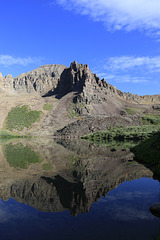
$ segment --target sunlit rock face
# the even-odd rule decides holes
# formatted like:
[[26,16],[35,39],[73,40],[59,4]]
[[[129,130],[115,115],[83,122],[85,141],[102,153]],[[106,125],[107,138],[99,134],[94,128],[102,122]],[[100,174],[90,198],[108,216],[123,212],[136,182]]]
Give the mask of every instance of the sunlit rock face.
[[2,77],[2,73],[0,76],[0,88],[1,92],[3,92],[7,94],[23,94],[25,93],[36,94],[36,93],[41,95],[45,94],[51,90],[52,90],[57,87],[58,82],[61,74],[65,68],[65,66],[56,64],[54,65],[45,65],[27,73],[24,73],[15,78],[14,79],[11,75],[5,76],[7,77]]

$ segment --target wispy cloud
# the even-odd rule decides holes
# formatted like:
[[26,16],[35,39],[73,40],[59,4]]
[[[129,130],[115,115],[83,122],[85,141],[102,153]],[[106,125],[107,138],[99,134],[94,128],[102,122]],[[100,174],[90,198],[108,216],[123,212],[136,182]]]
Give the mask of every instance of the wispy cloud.
[[81,14],[90,16],[94,21],[98,21],[103,22],[107,29],[108,30],[123,30],[128,31],[137,30],[137,29],[141,31],[146,30],[154,36],[160,36],[160,1],[158,0],[100,0],[57,0],[55,1],[66,9],[73,11]]
[[145,71],[150,72],[160,72],[160,56],[152,57],[145,56],[145,57],[124,56],[119,56],[121,57],[111,57],[105,60],[105,64],[104,62],[103,67],[105,70],[114,71],[126,71],[134,69],[145,69]]
[[151,57],[147,56],[138,57],[130,56],[113,56],[115,57],[111,57],[104,59],[98,63],[97,64],[92,70],[92,72],[95,72],[101,79],[104,78],[112,84],[117,83],[122,83],[143,84],[147,85],[152,84],[159,84],[160,62],[160,56]]
[[128,74],[128,75],[123,74],[125,75],[112,75],[105,73],[98,72],[97,75],[101,78],[103,78],[107,80],[107,81],[110,80],[117,83],[136,83],[134,84],[139,83],[147,83],[151,81],[150,77],[134,77]]
[[110,76],[111,75],[107,76],[107,77],[108,80],[112,80],[117,83],[136,83],[134,84],[141,83],[146,83],[150,82],[151,79],[150,78],[142,77],[134,77],[130,75],[122,75],[124,76],[116,75],[112,75]]
[[39,64],[41,60],[40,58],[33,58],[29,57],[23,58],[19,57],[15,57],[8,55],[0,55],[0,65],[7,66],[8,66],[16,64],[25,66],[31,64]]

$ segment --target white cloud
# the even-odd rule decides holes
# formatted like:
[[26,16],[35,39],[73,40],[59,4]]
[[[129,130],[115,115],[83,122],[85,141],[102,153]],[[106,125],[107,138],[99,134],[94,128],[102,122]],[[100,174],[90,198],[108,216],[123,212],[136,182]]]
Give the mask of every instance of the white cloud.
[[160,56],[152,57],[140,57],[126,56],[123,56],[119,57],[111,57],[105,60],[105,62],[103,65],[103,69],[111,71],[126,71],[134,69],[141,69],[141,71],[145,69],[145,72],[160,72]]
[[142,77],[138,76],[132,76],[132,74],[127,74],[127,75],[123,73],[121,74],[123,75],[117,74],[111,74],[108,72],[100,72],[96,71],[97,76],[101,79],[104,78],[108,83],[108,81],[113,83],[113,82],[116,83],[130,83],[135,84],[148,83],[152,82],[153,85],[155,82],[156,81],[151,80],[150,76],[145,77],[141,76]]
[[153,36],[157,35],[155,34],[160,35],[160,1],[158,0],[100,0],[56,0],[56,2],[68,10],[72,10],[83,15],[87,15],[91,17],[95,21],[102,21],[108,30],[124,30],[128,31],[135,30],[141,30],[139,31],[148,30]]
[[138,57],[130,56],[116,56],[114,57],[110,57],[103,60],[98,63],[97,64],[92,70],[92,72],[95,72],[101,79],[105,77],[105,80],[111,82],[111,84],[115,83],[119,83],[146,84],[159,84],[160,62],[160,56],[151,57],[147,56]]
[[134,84],[139,83],[146,83],[150,82],[150,79],[149,78],[141,77],[134,77],[130,75],[122,75],[124,76],[116,75],[108,75],[107,77],[106,75],[106,80],[111,80],[117,83],[136,83]]
[[16,64],[20,65],[24,65],[25,66],[29,64],[36,64],[40,62],[40,59],[36,58],[26,57],[27,58],[15,57],[8,55],[0,55],[0,65],[8,66]]

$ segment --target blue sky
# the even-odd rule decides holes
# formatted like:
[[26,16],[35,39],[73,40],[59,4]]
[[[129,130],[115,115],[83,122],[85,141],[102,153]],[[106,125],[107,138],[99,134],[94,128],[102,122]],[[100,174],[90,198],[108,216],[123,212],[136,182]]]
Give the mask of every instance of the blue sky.
[[57,0],[7,0],[0,3],[1,14],[0,15],[0,30],[1,34],[0,41],[0,71],[4,75],[11,74],[15,77],[20,74],[35,69],[41,65],[50,64],[62,64],[69,66],[71,62],[75,60],[80,63],[89,65],[90,69],[101,78],[105,78],[107,82],[126,92],[136,93],[140,95],[149,94],[160,94],[160,82],[160,0]]

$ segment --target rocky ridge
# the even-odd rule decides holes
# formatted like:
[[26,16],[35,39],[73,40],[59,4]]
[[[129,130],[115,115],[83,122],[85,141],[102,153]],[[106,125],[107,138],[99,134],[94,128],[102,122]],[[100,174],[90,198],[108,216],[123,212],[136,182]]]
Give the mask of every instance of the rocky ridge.
[[115,95],[123,100],[141,104],[149,104],[147,103],[155,104],[160,102],[160,95],[147,95],[141,96],[134,94],[122,92],[115,87],[107,83],[103,77],[102,81],[97,75],[92,73],[87,64],[83,65],[78,63],[75,61],[71,63],[70,67],[65,67],[67,66],[57,64],[51,65],[45,65],[27,73],[24,73],[15,78],[13,78],[10,74],[4,77],[0,74],[0,93],[15,94],[26,93],[37,93],[42,96],[51,93],[57,93],[62,96],[70,92],[84,92],[77,100],[81,101],[85,101],[86,103],[93,102],[98,102],[105,101],[105,99],[99,98],[97,93],[103,92],[105,97],[106,94]]
[[[29,99],[31,95],[39,99],[40,104],[38,106],[34,106],[34,110],[43,109],[44,104],[49,102],[53,104],[51,111],[44,115],[43,120],[38,124],[36,129],[31,129],[28,131],[34,135],[56,135],[56,136],[63,135],[63,136],[68,135],[72,132],[77,132],[76,129],[78,129],[78,134],[83,132],[84,134],[108,128],[111,124],[116,125],[139,125],[140,123],[137,113],[137,117],[128,116],[125,108],[135,108],[140,110],[136,111],[140,114],[144,112],[159,111],[160,107],[160,95],[149,96],[140,96],[122,92],[115,87],[109,84],[103,79],[102,80],[95,74],[93,74],[87,65],[78,64],[76,61],[71,63],[70,67],[66,67],[63,65],[48,65],[42,66],[30,72],[22,74],[15,78],[10,75],[3,77],[0,73],[0,94],[6,98],[6,94],[10,99],[13,97],[23,100],[24,94]],[[4,106],[6,103],[6,99],[3,104]],[[59,131],[57,135],[54,132]],[[15,103],[18,100],[14,100]]]

